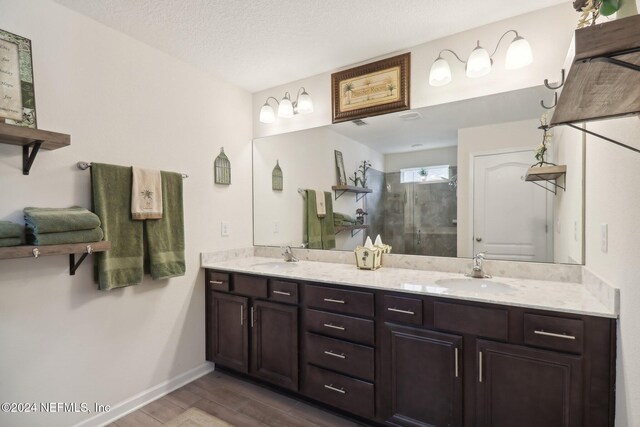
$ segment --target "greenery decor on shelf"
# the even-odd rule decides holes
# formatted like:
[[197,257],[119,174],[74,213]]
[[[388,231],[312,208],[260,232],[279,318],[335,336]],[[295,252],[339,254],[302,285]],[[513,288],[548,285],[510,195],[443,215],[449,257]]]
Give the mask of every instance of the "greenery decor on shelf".
[[[365,161],[362,161],[358,169],[358,171],[361,175],[360,181],[363,188],[366,188],[367,178],[366,176],[367,172],[371,167],[371,162],[367,160],[363,160]],[[357,187],[357,182],[356,185]]]
[[553,165],[553,163],[546,162],[546,157],[548,150],[548,146],[551,142],[553,134],[549,131],[548,120],[548,116],[545,112],[540,119],[541,126],[540,127],[543,131],[543,136],[541,144],[537,148],[535,152],[535,159],[539,162],[531,166]]
[[361,181],[361,179],[358,175],[358,171],[357,171],[353,173],[353,178],[349,176],[349,180],[353,183],[353,185],[357,187]]

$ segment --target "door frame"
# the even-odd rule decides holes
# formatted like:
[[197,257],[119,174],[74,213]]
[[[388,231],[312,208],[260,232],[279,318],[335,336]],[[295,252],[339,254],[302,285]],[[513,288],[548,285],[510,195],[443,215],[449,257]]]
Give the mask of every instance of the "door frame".
[[[471,257],[475,256],[474,252],[475,222],[474,214],[475,202],[475,158],[478,157],[503,154],[507,154],[517,152],[535,151],[537,146],[533,145],[528,145],[496,149],[473,151],[469,153],[469,183],[468,194],[470,197],[470,203],[468,204],[467,223],[467,230],[469,230],[471,239],[470,252]],[[548,193],[546,196],[547,205],[546,203],[547,219],[551,219],[551,225],[547,224],[547,237],[546,241],[547,251],[547,256],[552,253],[554,248],[553,235],[554,228],[553,211],[553,199],[550,198],[552,193]],[[549,160],[552,161],[553,153],[549,152]],[[541,262],[554,262],[553,256],[550,261],[546,260]]]

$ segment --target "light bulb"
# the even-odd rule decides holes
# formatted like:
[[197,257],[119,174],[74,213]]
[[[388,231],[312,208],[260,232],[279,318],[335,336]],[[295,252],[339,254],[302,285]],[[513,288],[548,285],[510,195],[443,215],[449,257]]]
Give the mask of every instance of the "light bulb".
[[474,78],[480,77],[488,74],[491,70],[491,59],[487,51],[479,45],[479,41],[477,47],[473,50],[468,59],[466,67],[466,73],[467,77]]
[[452,79],[451,74],[450,66],[446,60],[439,56],[434,62],[431,67],[429,75],[429,84],[432,86],[443,86],[451,82]]
[[287,92],[280,102],[278,109],[278,116],[282,118],[290,118],[294,116],[293,106],[291,101]]
[[532,63],[532,51],[528,42],[522,36],[517,36],[512,42],[509,47],[506,55],[505,68],[511,70],[524,67]]
[[297,107],[297,112],[301,114],[308,114],[314,111],[313,103],[311,98],[309,94],[304,89],[298,98]]
[[265,102],[260,111],[260,115],[259,118],[260,122],[270,124],[275,122],[275,116],[273,108],[267,103],[269,102]]

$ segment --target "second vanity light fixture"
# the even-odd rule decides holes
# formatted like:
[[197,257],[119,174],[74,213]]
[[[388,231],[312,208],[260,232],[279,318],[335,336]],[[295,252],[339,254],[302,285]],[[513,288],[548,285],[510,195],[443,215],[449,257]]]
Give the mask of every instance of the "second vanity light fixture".
[[496,52],[501,42],[506,35],[512,32],[516,34],[507,51],[505,65],[506,70],[518,69],[531,64],[533,59],[531,48],[528,42],[514,30],[509,30],[500,37],[492,54],[489,54],[485,49],[480,46],[479,42],[466,61],[462,60],[455,52],[449,49],[444,49],[440,52],[438,57],[431,66],[429,77],[429,84],[432,86],[443,86],[447,84],[452,80],[450,67],[448,62],[442,57],[442,52],[449,52],[453,54],[457,60],[465,64],[467,77],[474,78],[484,76],[490,72],[493,62],[492,58]]
[[278,105],[278,117],[283,118],[292,118],[296,114],[308,114],[314,112],[313,103],[311,98],[304,87],[302,87],[298,90],[298,94],[295,101],[292,102],[290,96],[289,92],[285,92],[285,94],[281,101],[279,101],[273,97],[268,97],[261,109],[259,118],[260,122],[269,124],[275,122],[275,115],[273,109],[268,100],[273,99]]

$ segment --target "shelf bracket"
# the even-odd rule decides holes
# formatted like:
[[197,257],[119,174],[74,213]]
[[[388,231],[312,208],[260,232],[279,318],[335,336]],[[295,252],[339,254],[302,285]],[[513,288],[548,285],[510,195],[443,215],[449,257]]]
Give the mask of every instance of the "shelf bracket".
[[23,175],[28,175],[39,150],[43,142],[44,141],[36,141],[31,144],[31,151],[28,145],[23,146]]
[[640,153],[640,149],[633,147],[612,139],[604,136],[592,131],[583,128],[570,123],[565,124],[570,127],[599,138],[617,145],[635,152]]
[[365,197],[367,193],[357,193],[356,196],[356,202],[358,202],[363,198]]
[[338,195],[338,191],[340,190],[335,190],[334,193],[334,201],[336,200],[344,194],[345,194],[346,190],[341,191]]
[[541,177],[537,176],[540,178],[544,181],[551,184],[554,188],[549,188],[545,185],[543,185],[535,181],[528,181],[554,194],[555,195],[557,195],[557,188],[564,190],[562,191],[566,191],[566,184],[562,186],[551,180],[545,179]]
[[351,231],[351,235],[352,239],[356,235],[361,231],[364,229],[352,229]]
[[604,62],[636,71],[640,71],[640,65],[617,59],[614,57],[639,52],[640,48],[633,48],[623,51],[617,52],[607,55],[602,55],[584,59],[583,62]]
[[92,249],[91,245],[87,245],[87,251],[80,256],[79,260],[75,263],[75,254],[72,254],[74,253],[69,254],[69,259],[70,275],[74,276],[76,272],[79,267],[85,259],[89,254],[93,253],[93,249]]

